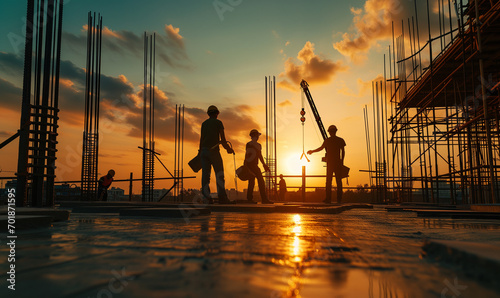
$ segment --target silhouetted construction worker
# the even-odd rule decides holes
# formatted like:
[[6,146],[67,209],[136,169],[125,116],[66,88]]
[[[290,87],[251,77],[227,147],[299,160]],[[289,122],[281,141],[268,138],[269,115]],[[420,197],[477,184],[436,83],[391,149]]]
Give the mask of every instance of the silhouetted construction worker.
[[210,193],[209,183],[210,185],[211,168],[213,167],[216,176],[217,194],[218,192],[219,203],[234,203],[228,199],[225,188],[225,184],[223,163],[219,148],[220,143],[226,150],[229,155],[235,152],[233,150],[229,145],[225,137],[223,123],[218,119],[219,111],[217,107],[213,105],[208,107],[207,112],[209,118],[202,123],[201,130],[200,143],[199,147],[202,169],[202,193],[207,204],[213,203]]
[[250,132],[251,141],[246,144],[246,151],[244,164],[255,175],[248,180],[247,200],[253,203],[253,191],[255,184],[255,179],[257,179],[260,194],[261,198],[263,204],[272,204],[274,203],[267,198],[265,183],[261,171],[258,165],[259,160],[260,160],[266,172],[270,171],[269,167],[265,163],[262,154],[262,147],[258,140],[261,134],[257,129],[252,129]]
[[341,138],[336,136],[337,129],[335,125],[331,125],[328,130],[330,137],[326,139],[320,147],[314,150],[310,150],[306,153],[311,154],[315,152],[318,152],[324,149],[326,150],[326,160],[327,164],[326,177],[326,197],[323,202],[327,203],[327,204],[331,203],[331,198],[332,176],[334,172],[337,186],[337,203],[341,203],[342,197],[342,171],[345,154],[345,150],[344,148],[346,145],[345,141]]
[[107,175],[101,177],[98,182],[98,197],[99,201],[107,201],[107,190],[110,186],[113,180],[114,174],[115,176],[115,171],[112,169],[110,169],[107,174]]
[[279,189],[279,195],[280,201],[285,201],[286,194],[287,192],[287,188],[286,181],[284,179],[282,174],[280,174]]

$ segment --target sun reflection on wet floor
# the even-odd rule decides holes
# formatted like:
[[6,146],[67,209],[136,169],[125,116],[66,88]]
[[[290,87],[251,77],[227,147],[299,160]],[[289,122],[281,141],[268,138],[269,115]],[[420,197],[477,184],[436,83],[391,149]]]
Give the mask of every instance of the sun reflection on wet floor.
[[296,263],[301,262],[302,260],[301,253],[302,255],[301,242],[301,241],[299,237],[301,234],[302,230],[301,221],[301,217],[299,214],[295,214],[292,219],[294,223],[293,227],[292,228],[292,233],[294,237],[292,244],[292,257],[293,255],[292,261]]

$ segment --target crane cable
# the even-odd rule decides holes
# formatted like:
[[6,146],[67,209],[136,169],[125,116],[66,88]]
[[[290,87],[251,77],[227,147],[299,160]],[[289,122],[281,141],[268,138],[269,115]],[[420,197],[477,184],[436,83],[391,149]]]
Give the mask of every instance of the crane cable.
[[305,98],[304,100],[305,95],[303,90],[301,88],[301,102],[302,108],[300,112],[301,118],[300,118],[302,126],[302,140],[303,150],[300,160],[305,157],[305,158],[309,163],[310,161],[305,152],[305,125],[304,127],[305,121]]

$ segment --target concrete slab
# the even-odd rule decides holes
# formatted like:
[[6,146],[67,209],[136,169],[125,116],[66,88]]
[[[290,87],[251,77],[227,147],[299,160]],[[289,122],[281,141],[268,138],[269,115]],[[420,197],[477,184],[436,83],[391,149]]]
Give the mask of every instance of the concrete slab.
[[444,262],[460,268],[469,276],[471,276],[494,287],[500,291],[500,285],[497,281],[500,270],[500,242],[481,243],[475,242],[444,240],[426,240],[422,248],[424,255],[431,259]]
[[[38,228],[43,228],[50,227],[52,223],[53,219],[51,216],[43,216],[21,215],[17,215],[16,213],[14,226],[16,231],[19,230],[24,230]],[[7,232],[9,222],[8,221],[8,215],[0,215],[0,232]]]
[[139,206],[76,206],[72,208],[72,212],[75,213],[118,213],[121,211],[119,210],[141,207]]
[[500,219],[500,213],[490,212],[482,212],[466,210],[425,210],[411,209],[416,212],[418,217],[439,217],[457,219]]
[[[67,210],[62,210],[51,208],[43,208],[21,207],[16,207],[15,209],[16,215],[26,215],[45,216],[49,216],[53,218],[53,221],[68,221],[71,212]],[[2,206],[0,209],[0,214],[7,214],[7,206]]]
[[120,216],[139,216],[154,217],[177,218],[188,218],[196,216],[205,215],[210,215],[210,209],[206,208],[126,208],[121,210],[120,211]]
[[253,213],[269,213],[276,212],[275,206],[271,204],[267,205],[257,204],[250,204],[246,205],[230,204],[227,205],[223,204],[212,204],[206,206],[213,212],[230,212]]
[[500,204],[489,204],[485,205],[471,205],[470,208],[472,211],[487,212],[496,212],[500,213]]

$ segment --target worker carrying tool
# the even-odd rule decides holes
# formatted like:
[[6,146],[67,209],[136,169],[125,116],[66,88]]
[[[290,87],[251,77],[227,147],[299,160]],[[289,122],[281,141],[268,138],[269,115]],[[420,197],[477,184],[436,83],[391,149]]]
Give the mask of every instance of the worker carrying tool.
[[337,188],[337,203],[341,204],[343,191],[342,178],[347,177],[347,173],[345,173],[344,161],[346,144],[344,139],[336,136],[337,128],[335,125],[331,125],[328,129],[330,137],[324,140],[323,144],[318,149],[310,150],[306,153],[310,155],[313,153],[318,152],[324,149],[326,150],[326,160],[327,164],[326,177],[326,197],[323,202],[327,204],[331,203],[332,176],[335,173]]
[[200,143],[199,147],[202,170],[202,193],[206,204],[214,203],[210,195],[210,185],[211,168],[213,167],[216,177],[216,181],[219,204],[229,204],[235,202],[229,200],[225,189],[225,183],[223,161],[220,153],[219,144],[224,148],[225,148],[228,154],[234,154],[234,150],[230,146],[225,138],[224,127],[222,122],[218,119],[219,111],[217,107],[213,105],[208,107],[207,112],[209,118],[203,122],[201,128]]
[[271,171],[264,161],[262,154],[262,147],[258,140],[261,133],[256,129],[252,129],[250,132],[251,141],[246,144],[246,151],[244,165],[253,173],[253,177],[251,177],[248,181],[247,199],[251,204],[253,201],[253,191],[255,184],[255,179],[257,179],[259,190],[261,197],[262,204],[271,204],[275,203],[268,199],[266,191],[265,182],[262,175],[261,170],[258,165],[259,160],[260,160],[266,172]]

